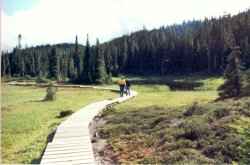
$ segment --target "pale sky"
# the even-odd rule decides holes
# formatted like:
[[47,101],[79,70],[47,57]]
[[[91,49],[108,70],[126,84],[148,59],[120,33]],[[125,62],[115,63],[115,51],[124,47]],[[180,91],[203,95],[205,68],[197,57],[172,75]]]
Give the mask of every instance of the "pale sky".
[[94,43],[97,37],[103,42],[110,40],[113,38],[141,29],[145,25],[147,29],[158,28],[164,25],[170,25],[176,23],[181,23],[185,20],[202,19],[206,17],[217,17],[229,12],[233,15],[250,7],[250,0],[2,0],[1,9],[1,33],[2,49],[12,48],[17,45],[17,37],[19,33],[23,36],[22,45],[33,46],[43,44],[50,44],[68,42],[73,43],[77,34],[79,43],[85,44],[86,40],[86,34],[88,33],[90,38],[90,42]]

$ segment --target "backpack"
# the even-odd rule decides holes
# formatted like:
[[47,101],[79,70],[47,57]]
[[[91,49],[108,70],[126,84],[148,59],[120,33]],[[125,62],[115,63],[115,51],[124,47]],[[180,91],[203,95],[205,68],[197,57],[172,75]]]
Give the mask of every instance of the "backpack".
[[121,85],[125,85],[126,83],[124,79],[120,79],[122,80],[118,80],[118,84]]

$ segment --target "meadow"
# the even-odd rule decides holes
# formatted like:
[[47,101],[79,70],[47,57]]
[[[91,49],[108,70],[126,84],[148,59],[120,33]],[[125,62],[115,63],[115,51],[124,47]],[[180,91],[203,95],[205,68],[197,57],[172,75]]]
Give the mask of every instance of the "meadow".
[[128,77],[132,82],[132,88],[140,94],[131,101],[118,105],[111,109],[103,113],[106,124],[98,128],[98,133],[102,139],[107,140],[107,145],[102,152],[103,157],[108,160],[112,158],[113,163],[152,164],[182,164],[186,163],[190,164],[241,163],[245,164],[249,162],[248,154],[250,150],[249,140],[250,136],[249,130],[250,126],[250,98],[246,97],[235,100],[231,99],[220,101],[215,101],[218,97],[217,88],[225,81],[219,77],[190,76],[186,77],[181,76],[179,77],[158,78],[151,77],[147,78],[139,77]]
[[[209,77],[200,75],[186,76],[168,76],[164,77],[150,76],[147,77],[131,75],[121,76],[129,79],[132,84],[132,90],[139,92],[138,96],[129,101],[115,106],[108,110],[104,111],[103,116],[107,123],[97,129],[101,138],[106,139],[108,145],[103,152],[106,158],[112,158],[115,163],[182,163],[186,162],[193,163],[214,163],[231,162],[237,160],[248,153],[248,143],[249,135],[246,130],[250,126],[249,111],[249,98],[245,98],[238,100],[230,100],[219,102],[214,101],[218,96],[217,88],[225,81],[220,77]],[[106,91],[102,91],[90,89],[60,88],[58,89],[56,101],[48,102],[42,101],[46,93],[46,88],[9,86],[2,84],[2,142],[3,152],[2,154],[4,163],[39,163],[39,160],[49,138],[50,133],[56,128],[56,126],[66,118],[58,118],[60,112],[70,110],[75,111],[87,104],[95,101],[117,97],[119,94]],[[110,87],[117,88],[116,81],[121,77],[114,77],[112,85],[104,85],[104,87]],[[212,158],[222,152],[225,152],[216,159]],[[229,147],[222,150],[225,145]],[[236,145],[241,147],[239,151]]]
[[[189,105],[195,102],[203,103],[207,103],[217,98],[218,96],[216,89],[225,81],[220,77],[215,77],[211,76],[211,77],[195,75],[196,76],[171,76],[161,77],[153,76],[149,77],[135,76],[125,76],[131,81],[132,85],[132,90],[138,91],[139,95],[137,97],[130,101],[116,106],[119,111],[130,110],[152,106],[165,107],[173,108],[174,107],[179,107]],[[114,82],[119,78],[114,78]]]
[[46,94],[46,88],[26,87],[10,86],[2,83],[2,102],[1,106],[2,112],[2,163],[23,163],[27,164],[32,163],[38,163],[41,155],[45,147],[50,134],[56,127],[59,123],[66,119],[66,117],[62,118],[58,117],[60,112],[69,110],[76,111],[82,107],[92,102],[102,100],[108,98],[114,98],[118,94],[107,91],[102,91],[90,89],[64,88],[58,88],[57,97],[56,101],[42,101]]

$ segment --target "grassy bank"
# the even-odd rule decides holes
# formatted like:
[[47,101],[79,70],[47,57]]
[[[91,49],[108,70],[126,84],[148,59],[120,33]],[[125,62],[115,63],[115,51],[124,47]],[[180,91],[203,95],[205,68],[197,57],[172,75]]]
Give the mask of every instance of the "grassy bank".
[[222,102],[201,104],[194,104],[190,106],[175,108],[166,108],[154,106],[144,108],[132,109],[129,111],[123,111],[115,109],[104,114],[104,118],[108,123],[98,129],[99,134],[102,138],[107,139],[108,143],[103,152],[104,157],[113,159],[117,163],[148,164],[181,164],[185,163],[192,164],[217,164],[238,162],[245,164],[249,164],[249,157],[250,147],[249,143],[250,113],[250,98],[243,98],[239,100],[227,100]]
[[[102,153],[107,159],[111,158],[118,163],[150,163],[175,164],[188,163],[192,164],[217,163],[224,163],[241,162],[246,163],[249,151],[250,106],[250,98],[244,98],[237,100],[229,100],[218,102],[213,102],[217,97],[217,87],[224,81],[220,78],[212,77],[173,77],[171,81],[169,78],[158,80],[152,78],[146,79],[132,77],[132,82],[135,78],[133,88],[139,92],[139,95],[133,100],[117,106],[113,109],[104,113],[104,119],[108,123],[98,129],[99,135],[108,141],[108,144]],[[180,87],[178,89],[172,89],[167,84]],[[173,83],[177,81],[177,85]]]
[[100,100],[117,96],[118,94],[107,91],[102,91],[90,89],[64,88],[58,88],[57,97],[56,101],[50,102],[43,102],[42,100],[46,93],[46,88],[28,87],[22,87],[2,85],[2,156],[3,163],[38,163],[41,154],[46,144],[47,138],[50,133],[64,118],[58,118],[58,116],[61,111],[70,110],[75,111],[89,103]]

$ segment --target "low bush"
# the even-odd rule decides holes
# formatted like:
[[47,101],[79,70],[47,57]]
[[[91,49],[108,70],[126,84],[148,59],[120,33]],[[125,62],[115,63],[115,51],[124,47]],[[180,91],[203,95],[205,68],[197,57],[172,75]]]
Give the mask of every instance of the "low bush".
[[146,157],[139,161],[138,164],[159,164],[159,160],[154,156],[149,156],[147,157]]
[[188,148],[181,148],[183,149],[176,150],[165,154],[163,157],[162,163],[165,164],[207,164],[216,163],[211,159],[210,159],[203,155],[198,151],[194,149]]
[[211,131],[207,123],[198,118],[194,118],[194,119],[189,120],[182,123],[179,127],[183,129],[184,131],[185,132],[178,137],[182,138],[185,138],[191,140],[197,140],[203,137],[205,137],[210,134]]
[[217,119],[219,119],[227,116],[230,115],[230,111],[228,109],[224,108],[219,108],[221,109],[217,109],[213,111],[213,116]]
[[243,80],[241,92],[241,96],[250,96],[250,69],[246,71],[245,71],[242,77],[244,78],[242,78]]
[[56,97],[57,88],[55,87],[54,86],[52,83],[50,83],[47,89],[47,93],[44,99],[44,101],[53,101],[57,98]]
[[241,160],[242,164],[250,164],[250,154],[249,156],[250,152],[250,128],[246,128],[243,130],[244,138],[245,136],[245,140],[241,145],[241,150],[242,158]]
[[137,131],[136,127],[132,124],[129,124],[121,123],[119,124],[111,126],[113,125],[107,125],[106,127],[100,128],[98,130],[98,134],[99,134],[101,138],[105,138],[116,137],[119,135],[124,135],[131,134],[135,132],[137,132]]
[[165,120],[165,118],[163,117],[159,117],[155,119],[150,125],[150,127],[151,129],[155,127],[161,122]]
[[[118,155],[117,160],[121,163],[136,163],[169,164],[219,164],[237,162],[244,160],[244,164],[249,164],[249,141],[243,142],[240,133],[237,133],[232,125],[239,118],[244,117],[245,122],[249,121],[248,114],[250,111],[250,100],[247,96],[237,100],[231,99],[204,104],[194,103],[185,110],[184,107],[172,109],[153,106],[126,111],[117,111],[115,108],[112,113],[108,113],[103,117],[107,120],[107,124],[102,129],[103,136],[112,144],[116,146],[113,150],[114,154]],[[235,123],[241,132],[243,123]],[[143,154],[146,150],[151,155]],[[249,139],[248,135],[245,139]]]
[[72,110],[65,110],[60,112],[58,117],[61,118],[71,115],[73,112]]
[[201,107],[198,103],[199,102],[195,102],[189,107],[188,108],[183,114],[185,116],[200,115],[204,114],[206,110],[206,109],[203,108],[205,107]]
[[166,142],[165,147],[167,147],[169,151],[180,150],[178,149],[187,148],[194,148],[196,147],[196,143],[195,142],[188,139],[178,139],[180,140],[175,140],[175,142],[171,143],[167,143]]
[[213,144],[206,146],[203,150],[203,154],[210,158],[216,158],[216,159],[226,163],[230,163],[233,161],[239,161],[241,156],[240,155],[240,150],[239,146],[242,142],[240,137],[235,134],[226,134],[221,137],[219,137],[223,139],[216,138],[218,139],[214,140],[213,139]]

